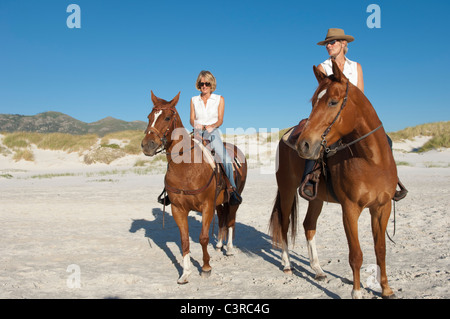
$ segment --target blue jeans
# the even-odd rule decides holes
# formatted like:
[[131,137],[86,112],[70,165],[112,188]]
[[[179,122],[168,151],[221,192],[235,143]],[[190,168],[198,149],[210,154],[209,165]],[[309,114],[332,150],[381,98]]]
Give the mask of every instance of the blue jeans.
[[198,130],[199,135],[204,139],[210,141],[211,148],[214,150],[216,155],[221,161],[224,165],[226,175],[229,180],[232,187],[237,188],[234,179],[233,173],[232,160],[228,154],[221,138],[220,133],[218,129],[214,129],[210,134],[207,130]]

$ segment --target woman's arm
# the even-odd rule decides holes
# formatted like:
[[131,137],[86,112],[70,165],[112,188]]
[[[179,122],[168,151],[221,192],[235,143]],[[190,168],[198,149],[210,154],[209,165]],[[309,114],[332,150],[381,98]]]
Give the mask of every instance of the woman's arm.
[[201,124],[197,124],[195,118],[196,118],[195,113],[195,108],[191,98],[190,107],[190,122],[191,126],[195,128],[196,129],[203,129],[202,125]]
[[214,123],[211,125],[206,126],[206,129],[210,132],[216,128],[220,127],[223,123],[224,113],[225,104],[223,95],[222,97],[221,95],[220,102],[218,108],[218,121],[215,123]]

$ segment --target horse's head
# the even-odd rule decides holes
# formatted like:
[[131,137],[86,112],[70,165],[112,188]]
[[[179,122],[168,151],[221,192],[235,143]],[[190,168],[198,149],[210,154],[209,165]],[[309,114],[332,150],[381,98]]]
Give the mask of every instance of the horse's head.
[[319,83],[319,85],[311,100],[313,107],[307,122],[303,130],[296,143],[296,148],[299,155],[306,159],[317,159],[321,156],[322,146],[326,148],[336,142],[342,137],[348,134],[353,130],[354,122],[354,116],[344,114],[343,110],[347,103],[349,87],[352,85],[339,68],[333,59],[333,75],[327,76],[317,68],[313,67],[314,73]]
[[166,149],[170,145],[172,132],[175,128],[181,126],[181,120],[175,107],[179,99],[180,93],[169,102],[166,101],[157,97],[151,91],[151,98],[154,105],[152,111],[148,116],[149,123],[145,132],[145,136],[141,143],[141,146],[144,154],[148,156],[152,156],[156,154],[157,150],[160,148]]

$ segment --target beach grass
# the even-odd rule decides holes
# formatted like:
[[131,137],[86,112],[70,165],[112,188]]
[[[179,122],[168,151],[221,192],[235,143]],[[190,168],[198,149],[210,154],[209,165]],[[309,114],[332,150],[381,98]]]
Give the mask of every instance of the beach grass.
[[433,149],[446,148],[450,148],[450,121],[445,121],[441,122],[428,123],[412,127],[408,127],[402,130],[390,133],[388,134],[394,142],[399,142],[403,140],[412,139],[418,136],[431,136],[432,138],[420,148],[416,151],[420,153],[428,151]]

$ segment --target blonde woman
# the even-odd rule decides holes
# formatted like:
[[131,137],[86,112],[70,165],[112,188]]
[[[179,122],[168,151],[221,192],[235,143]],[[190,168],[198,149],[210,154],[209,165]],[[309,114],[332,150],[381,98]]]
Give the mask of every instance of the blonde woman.
[[223,96],[213,94],[217,85],[216,79],[210,71],[201,71],[196,80],[196,89],[200,91],[200,95],[192,97],[190,105],[190,123],[194,128],[194,134],[199,135],[204,139],[210,141],[211,148],[215,151],[216,156],[221,160],[224,165],[226,175],[233,189],[230,200],[230,205],[236,205],[241,203],[242,199],[237,190],[233,174],[232,161],[226,150],[221,138],[220,133],[218,129],[223,123],[225,104]]

